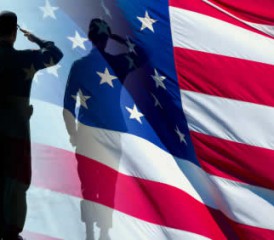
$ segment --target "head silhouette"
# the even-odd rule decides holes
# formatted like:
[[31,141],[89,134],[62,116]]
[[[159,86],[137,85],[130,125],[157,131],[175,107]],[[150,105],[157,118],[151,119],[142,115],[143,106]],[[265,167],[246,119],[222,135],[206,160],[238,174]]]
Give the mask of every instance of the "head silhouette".
[[1,12],[0,13],[0,38],[3,39],[10,41],[13,43],[16,39],[17,27],[17,17],[15,13],[8,11],[3,11]]
[[108,40],[111,35],[111,31],[109,26],[105,21],[101,19],[95,18],[96,19],[92,19],[89,26],[89,31],[88,35],[89,39],[98,49],[103,50],[105,49]]

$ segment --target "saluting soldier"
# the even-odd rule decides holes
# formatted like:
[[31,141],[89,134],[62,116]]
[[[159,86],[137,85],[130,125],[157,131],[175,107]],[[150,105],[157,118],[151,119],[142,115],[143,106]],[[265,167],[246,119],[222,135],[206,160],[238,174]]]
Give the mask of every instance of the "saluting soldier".
[[[127,128],[120,105],[115,105],[114,102],[120,100],[122,85],[129,73],[141,66],[143,54],[140,48],[129,40],[111,32],[109,25],[104,20],[97,18],[93,18],[89,25],[88,36],[93,45],[91,52],[87,55],[75,61],[71,68],[67,83],[64,101],[64,107],[63,116],[70,139],[71,144],[76,147],[77,168],[81,184],[82,195],[84,199],[81,203],[81,217],[86,226],[86,240],[95,240],[95,234],[94,228],[95,222],[100,231],[99,240],[111,240],[110,231],[113,225],[113,209],[115,206],[115,195],[118,176],[119,161],[122,156],[120,136],[107,131],[97,131],[96,128],[106,129],[110,129],[122,132],[127,132]],[[109,174],[101,168],[95,169],[91,161],[87,161],[81,156],[89,152],[93,154],[97,153],[99,157],[105,154],[100,155],[96,146],[100,145],[103,138],[108,139],[104,144],[105,149],[112,149],[108,151],[115,151],[115,159],[110,160],[112,167],[116,170]],[[126,51],[122,53],[114,55],[105,50],[109,40],[111,40],[126,47]],[[77,112],[77,95],[81,102],[78,114]],[[85,124],[96,127],[89,131]],[[105,204],[109,207],[101,207],[97,203]],[[103,157],[103,164],[106,164]],[[115,87],[115,91],[111,90]]]
[[[42,40],[29,32],[20,28],[17,24],[17,17],[15,13],[8,11],[4,11],[0,13],[0,82],[1,86],[0,105],[0,150],[1,154],[0,165],[0,239],[7,240],[19,240],[23,238],[20,235],[23,229],[25,221],[27,208],[26,203],[26,192],[29,187],[31,180],[31,158],[29,121],[33,111],[33,109],[29,102],[32,80],[35,73],[39,70],[56,64],[62,59],[63,55],[60,49],[55,46],[53,42]],[[18,29],[22,32],[28,40],[38,45],[40,49],[34,50],[17,50],[13,47],[16,40]]]

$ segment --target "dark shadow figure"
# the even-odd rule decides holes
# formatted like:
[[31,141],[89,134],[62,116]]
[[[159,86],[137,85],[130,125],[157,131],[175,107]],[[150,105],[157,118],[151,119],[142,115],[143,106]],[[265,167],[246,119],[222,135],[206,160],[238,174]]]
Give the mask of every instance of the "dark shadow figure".
[[[115,207],[115,191],[118,174],[119,162],[122,156],[120,135],[111,132],[114,131],[127,132],[127,129],[121,106],[112,102],[120,99],[123,83],[129,73],[138,68],[141,64],[141,51],[138,52],[137,46],[133,50],[130,40],[111,33],[110,28],[106,22],[100,19],[93,19],[90,23],[88,36],[93,45],[91,52],[86,56],[78,60],[73,63],[67,83],[64,101],[64,110],[63,114],[67,130],[70,136],[70,141],[76,148],[76,155],[78,166],[78,172],[81,183],[81,187],[83,198],[81,205],[81,216],[86,228],[86,240],[94,240],[94,224],[100,229],[100,240],[106,240],[111,239],[108,231],[112,228],[113,220],[113,210]],[[109,39],[126,47],[125,53],[113,55],[105,51]],[[108,150],[114,155],[113,159],[105,154]],[[109,75],[117,77],[117,79],[107,80]],[[98,146],[103,146],[104,150],[99,152]],[[76,103],[77,97],[80,106],[79,109]],[[101,88],[103,91],[106,95],[102,96]],[[92,161],[92,155],[96,157]],[[108,129],[112,131],[106,131],[103,129]],[[95,205],[93,202],[100,203]],[[109,124],[111,118],[112,124]],[[104,162],[97,162],[101,160]]]
[[[61,51],[55,46],[53,42],[41,40],[27,31],[20,28],[17,24],[17,17],[15,13],[6,11],[0,13],[0,79],[1,85],[0,108],[0,150],[1,154],[0,169],[0,239],[7,240],[17,240],[22,239],[19,234],[22,232],[26,218],[27,207],[26,200],[26,194],[31,182],[31,155],[30,132],[30,126],[29,122],[33,109],[29,102],[32,80],[37,71],[51,65],[54,65],[60,61],[63,55]],[[17,50],[13,47],[16,40],[18,28],[25,35],[28,40],[37,44],[41,48],[36,50]]]

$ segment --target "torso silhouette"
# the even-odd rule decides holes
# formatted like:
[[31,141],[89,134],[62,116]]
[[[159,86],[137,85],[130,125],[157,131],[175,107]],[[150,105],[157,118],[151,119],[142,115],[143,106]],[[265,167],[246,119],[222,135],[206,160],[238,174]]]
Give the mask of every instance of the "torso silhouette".
[[26,215],[26,192],[30,184],[31,178],[31,157],[29,120],[33,110],[29,103],[32,80],[35,72],[46,67],[50,64],[53,65],[60,61],[63,55],[61,51],[51,42],[38,40],[39,50],[16,50],[12,45],[4,41],[0,41],[0,84],[1,88],[0,103],[0,148],[1,154],[0,169],[1,173],[0,214],[0,234],[7,240],[11,234],[16,235],[22,231]]
[[[44,68],[51,63],[53,64],[57,63],[62,58],[62,54],[58,48],[51,42],[41,41],[40,46],[40,50],[15,50],[12,45],[6,42],[0,40],[0,82],[1,86],[0,107],[1,116],[0,123],[0,136],[12,139],[15,141],[21,140],[29,142],[29,119],[32,113],[32,108],[29,104],[30,93],[33,76],[39,70]],[[23,174],[27,177],[24,179],[28,185],[31,177],[27,176],[27,171]],[[24,155],[30,155],[29,151],[29,147],[25,146]],[[15,159],[22,164],[22,159]],[[23,169],[19,171],[23,173]]]
[[[119,134],[112,134],[112,131],[127,132],[127,129],[123,113],[126,107],[121,105],[121,93],[123,90],[123,83],[128,74],[136,68],[130,61],[137,57],[130,53],[125,53],[114,55],[100,51],[95,46],[88,55],[74,62],[71,69],[67,84],[64,102],[64,118],[69,135],[76,135],[76,156],[78,163],[78,172],[81,183],[82,192],[84,200],[81,204],[82,220],[86,223],[87,239],[93,239],[93,223],[97,222],[97,226],[101,229],[101,238],[103,233],[107,233],[112,226],[112,216],[115,199],[115,192],[117,181],[117,171],[111,171],[111,175],[104,165],[110,165],[118,171],[120,158],[122,157],[121,146],[121,140]],[[98,152],[97,146],[101,144],[102,139],[107,139],[110,141],[104,143],[104,148],[115,152],[115,157],[106,159],[103,152]],[[81,89],[83,103],[82,101],[78,113],[75,97],[79,92]],[[94,155],[103,161],[102,164],[96,161],[88,160],[85,156],[93,157]],[[98,202],[111,208],[97,208],[96,205],[92,205],[91,202]],[[103,80],[102,75],[107,74],[116,79],[108,81]],[[75,120],[70,117],[66,112],[67,109],[78,121],[78,126],[76,126]],[[90,128],[86,126],[96,127]]]
[[[126,127],[123,118],[120,104],[114,104],[114,100],[120,98],[122,87],[122,83],[131,70],[129,61],[127,59],[130,55],[126,53],[117,55],[112,55],[105,52],[101,52],[95,47],[88,55],[74,62],[73,66],[72,66],[67,84],[64,102],[64,108],[68,110],[83,124],[103,128],[126,132]],[[80,105],[79,112],[76,117],[76,100],[71,96],[76,96],[79,92],[80,89],[83,95],[90,98],[86,101],[87,106]],[[110,75],[116,77],[112,82],[113,86],[111,86],[107,83],[101,83],[101,78],[98,73],[104,73],[106,68]],[[74,131],[70,129],[75,127],[67,124],[68,132],[70,133]],[[110,118],[112,122],[110,126]]]

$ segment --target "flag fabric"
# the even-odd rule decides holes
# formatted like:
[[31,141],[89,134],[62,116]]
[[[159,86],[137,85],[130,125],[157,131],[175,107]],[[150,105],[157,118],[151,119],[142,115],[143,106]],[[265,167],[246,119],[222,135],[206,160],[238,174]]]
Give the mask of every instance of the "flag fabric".
[[224,13],[251,27],[256,29],[273,37],[273,27],[274,21],[273,17],[271,13],[271,9],[273,9],[273,1],[264,1],[262,5],[255,1],[241,2],[241,3],[234,1],[218,1],[204,0],[204,2]]
[[[270,0],[264,0],[262,5],[250,0],[238,2],[231,0],[216,1],[206,0],[161,0],[154,2],[139,0],[94,1],[14,0],[0,0],[2,10],[11,10],[17,13],[20,26],[31,31],[41,38],[54,41],[64,52],[64,58],[58,65],[39,72],[34,78],[32,90],[33,117],[31,121],[33,172],[32,185],[28,193],[28,213],[24,234],[35,239],[92,239],[85,224],[97,214],[104,221],[111,219],[109,230],[110,239],[121,239],[140,240],[146,239],[169,240],[196,239],[274,239],[274,198],[272,117],[274,100],[272,80],[274,48],[271,11],[274,7]],[[98,61],[90,68],[93,72],[89,78],[84,70],[76,73],[79,78],[91,79],[83,88],[77,88],[70,96],[70,101],[79,107],[79,111],[92,115],[96,111],[104,121],[92,121],[89,115],[83,119],[69,107],[65,109],[82,129],[77,138],[77,157],[68,137],[63,118],[63,101],[69,74],[74,62],[90,53],[92,46],[87,37],[88,24],[91,18],[102,18],[109,24],[112,31],[126,38],[128,46],[124,48],[111,41],[107,49],[113,56],[124,52],[128,69],[132,69],[123,82],[119,81],[111,65],[98,54]],[[15,48],[34,47],[19,33]],[[146,57],[139,68],[130,56],[140,56],[139,47]],[[102,231],[98,220],[91,222],[94,226],[94,239],[98,239]],[[90,182],[91,194],[83,194],[83,182]],[[89,94],[89,85],[96,95]],[[102,108],[102,101],[107,104]]]

